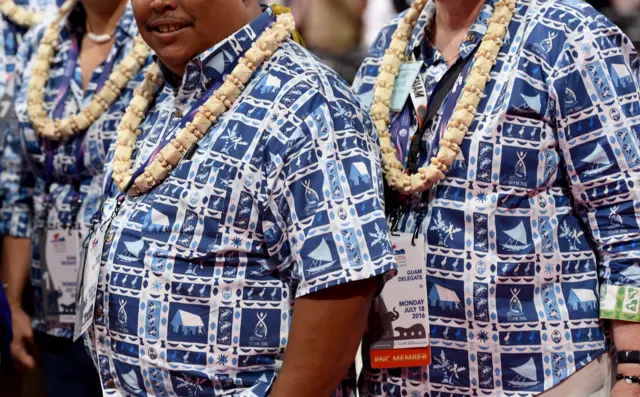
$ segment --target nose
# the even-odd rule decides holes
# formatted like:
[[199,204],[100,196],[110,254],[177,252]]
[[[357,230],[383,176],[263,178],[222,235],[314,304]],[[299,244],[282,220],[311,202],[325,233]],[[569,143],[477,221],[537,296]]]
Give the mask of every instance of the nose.
[[151,8],[156,12],[160,12],[158,13],[175,10],[177,8],[177,4],[178,0],[152,0],[151,3]]

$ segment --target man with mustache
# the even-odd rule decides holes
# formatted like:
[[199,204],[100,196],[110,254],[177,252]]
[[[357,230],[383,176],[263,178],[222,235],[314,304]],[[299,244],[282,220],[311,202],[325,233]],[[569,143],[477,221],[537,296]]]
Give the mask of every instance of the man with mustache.
[[378,148],[371,122],[341,79],[288,37],[294,32],[293,17],[278,8],[261,9],[258,0],[133,0],[133,9],[144,39],[158,55],[119,126],[119,136],[106,170],[105,203],[91,239],[80,301],[87,304],[87,340],[93,350],[107,395],[153,395],[330,396],[354,396],[353,384],[340,382],[348,373],[364,330],[370,303],[382,276],[395,268],[383,210]]

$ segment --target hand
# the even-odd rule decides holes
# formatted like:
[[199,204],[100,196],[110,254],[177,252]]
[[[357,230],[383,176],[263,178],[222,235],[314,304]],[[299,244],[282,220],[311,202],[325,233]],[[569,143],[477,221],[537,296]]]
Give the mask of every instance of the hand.
[[621,380],[616,383],[611,392],[611,397],[640,397],[640,384],[628,384],[623,380]]
[[20,306],[11,306],[12,313],[13,339],[10,346],[11,354],[14,361],[21,370],[31,370],[36,368],[36,359],[33,353],[36,349],[36,345],[34,341],[34,335],[30,317],[24,311]]

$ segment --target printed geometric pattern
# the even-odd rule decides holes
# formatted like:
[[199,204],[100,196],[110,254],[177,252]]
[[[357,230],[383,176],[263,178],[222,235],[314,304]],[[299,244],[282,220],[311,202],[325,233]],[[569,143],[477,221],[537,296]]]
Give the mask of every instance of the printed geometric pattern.
[[[250,81],[240,98],[206,135],[191,159],[184,159],[164,182],[146,195],[125,200],[119,212],[112,218],[118,192],[110,181],[111,165],[106,165],[107,195],[101,223],[110,223],[103,252],[94,323],[87,340],[96,357],[106,395],[177,396],[223,395],[266,396],[280,367],[288,337],[294,299],[337,285],[385,274],[395,267],[383,209],[379,148],[371,122],[346,84],[298,45],[287,41]],[[242,55],[274,19],[271,9],[247,26],[189,63],[181,83],[171,86],[171,73],[163,69],[167,81],[141,126],[133,169],[138,169],[181,128],[210,88],[220,84]],[[337,388],[336,396],[355,396],[353,377]]]
[[[2,153],[5,145],[5,131],[13,106],[13,100],[15,92],[16,70],[16,57],[19,46],[28,28],[18,26],[9,20],[4,16],[0,15],[0,51],[0,127],[0,153]],[[18,6],[26,7],[30,10],[45,13],[55,12],[56,0],[20,0],[15,2]],[[5,194],[0,185],[0,201]]]
[[[19,126],[6,131],[6,146],[2,156],[3,170],[0,180],[4,195],[0,216],[0,234],[21,237],[32,237],[31,279],[35,297],[35,309],[34,328],[55,336],[71,338],[73,334],[73,323],[65,323],[45,317],[45,304],[49,313],[59,307],[60,312],[71,317],[75,311],[75,301],[59,302],[55,292],[43,296],[43,286],[51,280],[44,277],[40,264],[39,236],[44,227],[45,217],[44,201],[45,197],[46,159],[44,146],[32,127],[27,112],[27,98],[28,80],[22,76],[30,76],[33,65],[33,59],[46,26],[45,22],[34,28],[26,35],[17,57],[15,109]],[[47,221],[50,228],[56,228],[73,223],[81,230],[80,242],[86,237],[92,216],[100,209],[102,172],[109,148],[116,135],[116,127],[133,95],[133,90],[144,77],[140,74],[129,82],[119,99],[80,137],[61,144],[52,143],[53,156],[50,193],[53,200]],[[128,5],[115,30],[115,43],[106,61],[95,70],[87,90],[83,92],[81,67],[76,61],[71,79],[64,77],[72,52],[77,51],[79,41],[73,32],[85,27],[84,12],[80,3],[69,17],[61,33],[45,92],[45,101],[50,117],[56,107],[63,106],[62,118],[77,113],[90,102],[96,92],[106,65],[117,64],[129,51],[138,32],[131,8]],[[76,194],[82,201],[74,223],[72,203]],[[64,87],[69,87],[65,95],[61,97]],[[83,165],[78,167],[78,157]]]
[[[366,368],[364,396],[484,396],[503,395],[534,396],[554,386],[605,352],[605,339],[599,318],[639,321],[638,296],[640,284],[638,215],[640,204],[636,188],[640,169],[638,79],[640,62],[632,45],[621,31],[584,2],[565,0],[546,2],[519,0],[505,43],[460,154],[444,181],[429,192],[429,211],[422,225],[426,246],[427,289],[433,359],[431,367],[375,371]],[[448,67],[438,52],[425,40],[435,9],[431,2],[421,17],[410,44],[424,63],[422,76],[430,96]],[[399,19],[394,20],[382,31],[354,85],[364,104],[371,104],[372,91],[381,61]],[[417,129],[410,100],[391,126],[397,146],[406,155],[407,142]],[[470,57],[486,30],[494,3],[489,0],[460,48],[461,57]],[[441,114],[456,98],[448,97],[422,141],[422,163],[426,162],[451,114]],[[399,230],[411,232],[415,229],[415,212],[403,215]],[[599,314],[598,284],[602,283],[602,309]]]

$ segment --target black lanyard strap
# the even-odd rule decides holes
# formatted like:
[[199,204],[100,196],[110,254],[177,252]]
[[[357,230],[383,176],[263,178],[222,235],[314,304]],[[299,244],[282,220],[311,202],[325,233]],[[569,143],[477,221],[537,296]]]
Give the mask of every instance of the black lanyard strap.
[[407,170],[412,174],[417,172],[418,168],[419,155],[421,142],[426,131],[430,126],[431,122],[435,116],[466,66],[473,60],[475,51],[465,58],[459,57],[457,61],[446,72],[438,83],[436,88],[430,99],[426,116],[422,124],[422,128],[418,130],[412,139],[408,156]]

